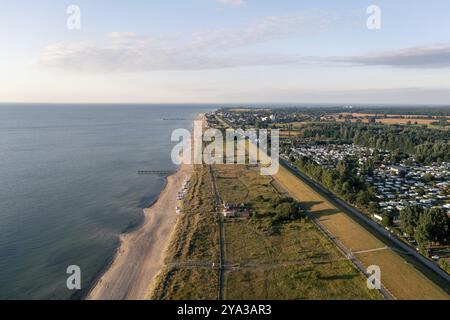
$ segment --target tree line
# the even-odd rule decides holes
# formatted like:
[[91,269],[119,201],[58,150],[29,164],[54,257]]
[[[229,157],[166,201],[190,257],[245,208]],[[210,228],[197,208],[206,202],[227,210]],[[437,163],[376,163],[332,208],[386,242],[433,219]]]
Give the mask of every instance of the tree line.
[[433,208],[425,209],[421,207],[416,206],[412,207],[408,207],[400,211],[400,228],[404,233],[410,237],[414,237],[420,247],[424,248],[434,244],[439,244],[441,245],[448,244],[450,239],[450,219],[445,210],[441,208]]
[[367,124],[355,123],[340,123],[326,122],[324,123],[311,123],[300,128],[298,139],[305,139],[314,141],[323,140],[333,141],[347,143],[354,143],[358,145],[391,151],[395,154],[409,154],[414,156],[417,161],[427,164],[433,162],[450,162],[450,146],[449,141],[450,135],[450,131],[436,130],[419,127],[412,127],[397,125]]
[[363,177],[357,174],[357,170],[358,164],[356,159],[351,157],[346,157],[338,162],[335,169],[325,168],[317,164],[309,158],[305,156],[303,156],[298,159],[291,159],[300,170],[332,191],[348,202],[354,203],[360,206],[366,206],[375,199],[375,194],[372,188],[364,181]]

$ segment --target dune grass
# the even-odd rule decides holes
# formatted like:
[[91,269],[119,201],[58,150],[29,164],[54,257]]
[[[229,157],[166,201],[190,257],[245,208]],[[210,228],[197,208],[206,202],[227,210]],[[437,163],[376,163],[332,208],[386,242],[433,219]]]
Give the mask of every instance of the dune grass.
[[217,292],[218,274],[217,270],[208,268],[173,268],[171,269],[166,269],[162,272],[164,276],[160,278],[160,283],[153,293],[152,299],[165,300],[213,300],[217,299]]
[[217,295],[217,280],[218,274],[217,267],[213,267],[213,263],[217,264],[219,260],[219,250],[217,217],[214,212],[214,204],[211,183],[208,171],[205,166],[196,166],[191,178],[189,189],[183,201],[183,213],[179,216],[171,242],[166,253],[165,262],[167,266],[157,278],[155,287],[151,295],[151,299],[215,299]]

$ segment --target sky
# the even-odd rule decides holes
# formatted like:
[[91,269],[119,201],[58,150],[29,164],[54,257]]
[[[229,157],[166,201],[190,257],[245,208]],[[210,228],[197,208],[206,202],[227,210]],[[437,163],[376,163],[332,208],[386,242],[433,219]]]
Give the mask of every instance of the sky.
[[17,0],[0,2],[0,102],[203,103],[283,103],[450,104],[450,0],[419,1],[345,0],[339,1],[273,0],[41,0]]

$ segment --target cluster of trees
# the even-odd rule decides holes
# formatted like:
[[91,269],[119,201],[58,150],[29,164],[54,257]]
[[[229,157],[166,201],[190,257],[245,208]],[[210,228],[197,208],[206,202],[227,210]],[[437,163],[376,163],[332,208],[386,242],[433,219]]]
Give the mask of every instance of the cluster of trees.
[[[352,113],[375,114],[379,116],[396,115],[413,115],[425,118],[430,118],[434,116],[450,116],[450,106],[434,107],[411,106],[405,107],[394,106],[392,107],[370,107],[364,106],[362,107],[354,106],[350,109],[345,107],[325,106],[315,106],[295,106],[283,107],[271,109],[267,109],[268,112],[274,113],[280,115],[303,114],[318,116],[340,113]],[[248,113],[254,113],[259,110],[261,111],[260,106],[248,111]],[[221,110],[228,110],[226,108]]]
[[406,107],[396,106],[391,107],[353,107],[352,110],[353,113],[364,113],[382,115],[413,115],[423,117],[427,116],[430,118],[433,116],[450,116],[450,107],[448,106],[427,107],[419,106],[410,106]]
[[446,127],[446,126],[450,126],[450,122],[446,119],[441,119],[438,121],[432,122],[431,125]]
[[374,199],[375,195],[370,186],[366,183],[362,177],[356,174],[358,165],[356,159],[351,157],[346,157],[338,163],[335,170],[333,169],[325,168],[317,164],[307,157],[301,157],[294,163],[298,168],[330,190],[341,196],[345,200],[361,206],[366,206]]
[[436,130],[419,127],[412,127],[397,125],[367,124],[353,123],[342,123],[326,122],[324,123],[314,123],[300,127],[300,132],[299,139],[306,139],[315,141],[324,140],[346,143],[353,143],[363,146],[393,151],[397,154],[409,154],[414,155],[419,162],[428,163],[433,162],[450,161],[450,131]]
[[298,203],[289,197],[283,197],[278,199],[273,203],[272,208],[273,206],[273,211],[271,220],[271,224],[274,225],[287,221],[297,220],[303,218],[305,215],[304,211],[300,207]]
[[414,237],[420,246],[424,248],[432,244],[447,244],[450,240],[450,219],[444,209],[438,208],[424,209],[421,207],[408,207],[400,212],[400,229],[409,236]]

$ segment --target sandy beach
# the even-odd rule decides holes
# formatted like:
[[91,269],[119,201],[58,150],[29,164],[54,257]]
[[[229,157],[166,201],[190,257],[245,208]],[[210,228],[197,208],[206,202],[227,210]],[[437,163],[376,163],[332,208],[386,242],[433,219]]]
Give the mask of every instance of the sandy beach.
[[[175,210],[178,205],[177,194],[181,190],[183,181],[192,174],[193,165],[181,164],[177,172],[167,178],[165,187],[154,204],[149,208],[144,210],[145,218],[144,223],[137,229],[130,233],[121,235],[121,242],[112,263],[93,287],[85,299],[91,300],[140,300],[148,298],[155,277],[164,265],[164,254],[175,226],[178,215]],[[203,114],[199,114],[195,120],[205,119]]]

